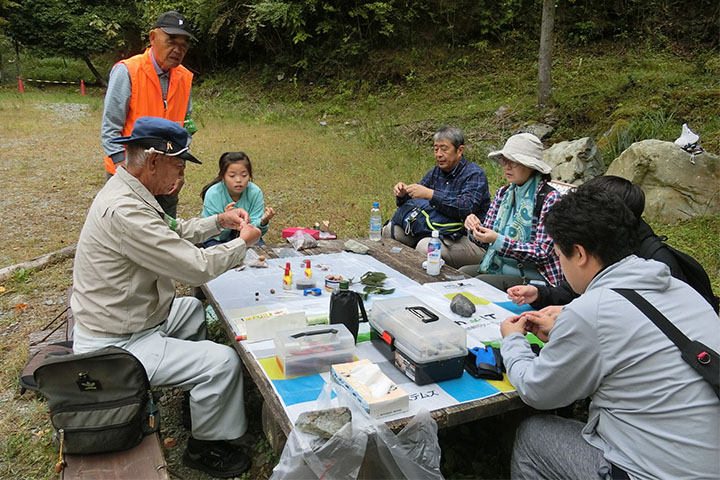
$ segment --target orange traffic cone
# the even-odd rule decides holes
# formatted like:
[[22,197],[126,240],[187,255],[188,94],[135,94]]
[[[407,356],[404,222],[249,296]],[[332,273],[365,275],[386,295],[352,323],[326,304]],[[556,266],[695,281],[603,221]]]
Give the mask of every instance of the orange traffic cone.
[[20,93],[24,93],[24,88],[21,76],[18,76],[18,92]]
[[85,86],[84,81],[85,80],[81,80],[80,85],[80,92],[82,96],[85,96],[86,94]]

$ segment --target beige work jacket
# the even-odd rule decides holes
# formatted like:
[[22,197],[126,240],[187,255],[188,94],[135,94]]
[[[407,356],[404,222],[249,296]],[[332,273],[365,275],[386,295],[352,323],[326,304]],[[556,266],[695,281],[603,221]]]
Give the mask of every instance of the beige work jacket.
[[194,245],[220,233],[216,216],[178,221],[174,231],[156,200],[143,184],[121,167],[117,172],[105,185],[94,199],[79,238],[75,259],[71,305],[78,329],[86,334],[105,337],[123,336],[157,326],[166,320],[175,294],[173,279],[197,287],[241,263],[246,251],[246,244],[241,238],[202,250]]

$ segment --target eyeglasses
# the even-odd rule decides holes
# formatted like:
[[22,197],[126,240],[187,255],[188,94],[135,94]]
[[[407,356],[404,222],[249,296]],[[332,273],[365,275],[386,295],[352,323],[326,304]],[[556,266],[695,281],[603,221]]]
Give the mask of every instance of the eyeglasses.
[[513,161],[506,158],[501,159],[501,164],[503,168],[507,167],[508,168],[513,169],[520,165],[519,163]]

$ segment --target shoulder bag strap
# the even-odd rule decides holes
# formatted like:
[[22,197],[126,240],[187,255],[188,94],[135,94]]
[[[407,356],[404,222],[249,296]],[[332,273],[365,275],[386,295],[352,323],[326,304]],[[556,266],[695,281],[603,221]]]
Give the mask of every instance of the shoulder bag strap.
[[634,290],[630,289],[614,288],[612,290],[621,295],[634,305],[643,313],[682,351],[690,344],[690,340],[673,324],[659,311],[643,297]]
[[361,296],[358,292],[355,292],[357,301],[357,303],[359,307],[363,322],[368,322],[368,317],[365,309],[363,300]]

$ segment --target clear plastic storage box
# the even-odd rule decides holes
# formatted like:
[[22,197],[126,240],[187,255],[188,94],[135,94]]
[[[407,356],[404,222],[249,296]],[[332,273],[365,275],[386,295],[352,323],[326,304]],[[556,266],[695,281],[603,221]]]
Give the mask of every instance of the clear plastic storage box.
[[369,320],[371,328],[371,338],[376,347],[403,372],[418,385],[456,378],[462,375],[465,356],[467,355],[465,330],[461,327],[431,308],[415,297],[399,297],[374,301]]
[[355,345],[353,336],[343,324],[335,324],[331,325],[318,325],[277,332],[274,341],[277,360],[286,377],[305,375],[329,371],[331,365],[350,362],[354,361]]

